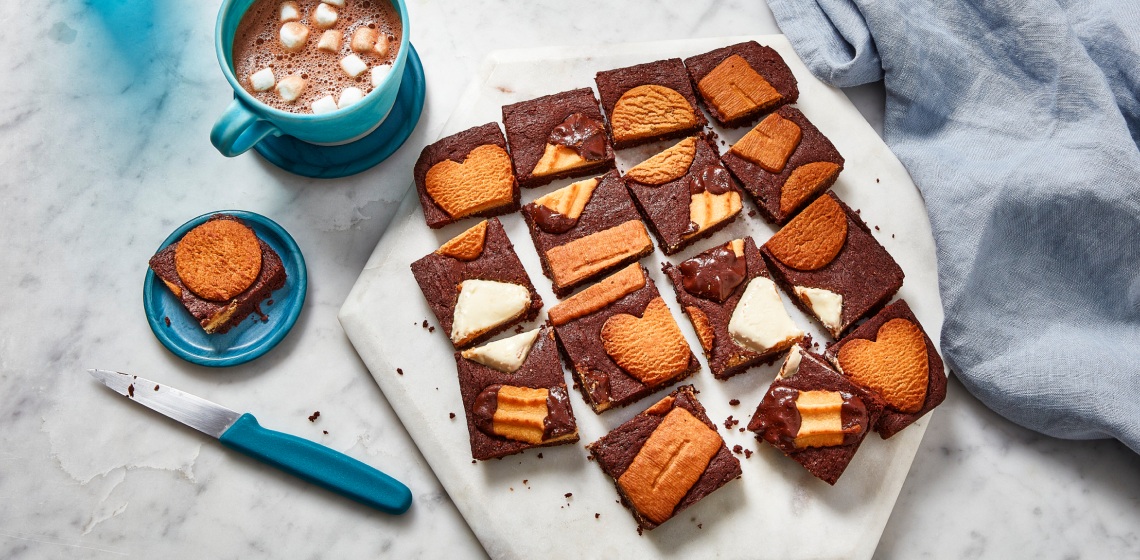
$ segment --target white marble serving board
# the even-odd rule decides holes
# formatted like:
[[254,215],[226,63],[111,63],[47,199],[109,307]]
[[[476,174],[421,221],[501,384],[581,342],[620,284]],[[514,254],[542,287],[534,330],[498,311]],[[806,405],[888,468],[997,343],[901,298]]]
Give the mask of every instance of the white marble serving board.
[[[661,397],[669,388],[630,406],[597,416],[573,390],[572,402],[582,438],[579,444],[537,450],[473,465],[451,347],[444,332],[422,329],[422,321],[437,325],[410,272],[409,264],[476,222],[470,219],[435,232],[426,227],[414,187],[405,197],[390,228],[376,248],[339,313],[344,330],[446,490],[489,554],[496,558],[579,557],[866,558],[872,555],[926,428],[928,416],[887,442],[872,434],[834,488],[814,478],[797,463],[738,429],[746,424],[779,366],[756,367],[725,382],[713,379],[706,366],[690,380],[727,443],[755,451],[749,460],[741,455],[743,475],[657,529],[639,536],[632,515],[620,505],[612,482],[588,459],[584,447]],[[905,298],[934,340],[944,320],[937,285],[935,250],[923,201],[907,172],[843,93],[814,78],[781,35],[497,52],[491,55],[444,128],[440,136],[501,119],[501,105],[580,87],[593,87],[595,72],[671,57],[686,57],[752,38],[781,52],[800,83],[799,109],[833,141],[847,162],[833,190],[862,216],[907,275],[899,296]],[[557,302],[549,287],[521,216],[499,217],[545,304],[544,311]],[[762,244],[775,230],[758,217],[742,216],[727,229],[667,260],[676,263],[718,243],[749,234]],[[658,251],[643,260],[698,356],[699,341],[676,302],[670,283],[659,270],[665,255]],[[667,142],[619,152],[618,161],[622,171],[671,143]],[[785,294],[785,304],[798,324],[820,341],[829,340],[817,324],[793,307]],[[524,203],[571,182],[566,180],[523,192]],[[747,130],[718,130],[723,140],[732,143]],[[741,423],[726,431],[722,424],[730,415]]]

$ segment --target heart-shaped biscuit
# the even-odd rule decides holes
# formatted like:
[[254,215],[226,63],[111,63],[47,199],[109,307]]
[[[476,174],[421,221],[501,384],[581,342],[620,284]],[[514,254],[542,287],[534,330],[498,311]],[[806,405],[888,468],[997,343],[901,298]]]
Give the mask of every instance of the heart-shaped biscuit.
[[656,386],[682,373],[688,368],[691,352],[678,326],[661,297],[657,297],[649,302],[641,318],[623,313],[610,317],[602,327],[601,337],[605,351],[619,367],[650,387]]
[[425,178],[425,188],[430,197],[451,217],[459,218],[512,203],[515,181],[509,155],[500,146],[488,144],[479,146],[470,152],[462,163],[449,160],[442,161],[429,168]]
[[890,407],[905,413],[916,413],[925,402],[929,381],[928,351],[922,330],[911,321],[896,317],[880,326],[875,341],[860,339],[850,341],[840,349],[837,359],[844,374],[854,381],[880,394]]
[[847,221],[846,214],[835,199],[830,196],[825,195],[815,201],[768,240],[765,245],[776,258],[787,266],[800,270],[808,271],[820,269],[832,261],[838,254],[844,245],[847,237]]

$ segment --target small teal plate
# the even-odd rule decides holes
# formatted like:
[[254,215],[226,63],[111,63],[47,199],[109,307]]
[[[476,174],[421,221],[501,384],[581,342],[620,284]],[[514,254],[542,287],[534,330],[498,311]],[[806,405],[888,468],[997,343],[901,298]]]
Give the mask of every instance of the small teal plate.
[[255,213],[236,210],[226,210],[204,214],[185,223],[164,240],[158,251],[182,238],[189,230],[203,223],[216,214],[232,215],[242,220],[280,256],[287,276],[286,283],[261,304],[261,309],[269,318],[265,323],[255,312],[224,334],[206,334],[197,321],[182,305],[148,267],[143,288],[143,304],[148,321],[155,336],[170,352],[189,362],[210,367],[223,367],[241,364],[261,356],[277,345],[293,327],[302,309],[307,289],[307,271],[301,251],[291,236],[274,221]]

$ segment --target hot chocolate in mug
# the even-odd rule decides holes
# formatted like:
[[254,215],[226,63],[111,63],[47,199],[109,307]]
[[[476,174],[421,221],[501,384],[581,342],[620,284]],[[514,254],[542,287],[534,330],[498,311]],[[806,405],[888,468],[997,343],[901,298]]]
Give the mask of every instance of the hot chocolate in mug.
[[409,48],[408,17],[404,0],[371,0],[390,2],[398,14],[401,27],[400,40],[391,71],[361,100],[344,108],[321,114],[301,114],[279,110],[257,100],[243,87],[235,74],[232,56],[234,39],[243,15],[257,0],[223,0],[216,26],[215,46],[221,68],[236,97],[214,125],[211,134],[211,142],[225,156],[232,157],[243,153],[268,136],[288,135],[308,143],[322,145],[339,145],[361,138],[377,128],[386,119],[394,104],[400,87]]

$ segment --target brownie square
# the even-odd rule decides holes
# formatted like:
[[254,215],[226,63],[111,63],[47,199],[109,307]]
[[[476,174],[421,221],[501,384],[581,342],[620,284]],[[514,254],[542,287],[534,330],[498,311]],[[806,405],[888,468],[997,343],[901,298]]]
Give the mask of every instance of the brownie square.
[[[261,269],[251,285],[229,301],[212,301],[198,296],[185,286],[178,275],[175,263],[175,252],[179,242],[174,242],[161,250],[149,259],[149,267],[208,334],[224,334],[255,311],[260,315],[259,304],[284,285],[286,280],[286,273],[279,255],[263,240],[258,238],[261,251]],[[231,220],[245,224],[239,218],[223,214],[216,214],[208,220]]]
[[742,474],[739,461],[729,450],[695,395],[693,386],[685,385],[678,388],[667,396],[587,447],[595,461],[614,482],[623,505],[630,510],[638,524],[638,531],[654,529]]
[[[684,63],[688,70],[689,75],[710,115],[724,127],[735,128],[749,124],[762,114],[781,106],[796,103],[799,94],[797,82],[789,67],[775,50],[751,41],[717,49],[685,59]],[[731,106],[736,110],[729,111],[723,100],[712,94],[718,91],[740,91],[737,101],[744,104]],[[762,79],[758,84],[756,74]],[[712,80],[704,81],[712,74]],[[714,88],[719,83],[722,88]]]
[[[882,402],[832,369],[823,357],[808,351],[805,343],[793,347],[779,376],[774,380],[748,425],[759,441],[769,443],[806,468],[811,474],[832,485],[838,480],[857,451],[871,426],[875,424],[882,408]],[[823,399],[808,399],[812,395]],[[810,432],[805,434],[805,425]]]
[[664,253],[668,255],[676,253],[697,240],[706,238],[734,221],[742,209],[742,190],[720,162],[718,150],[706,134],[687,138],[627,171],[624,178],[635,203],[648,222]]
[[579,438],[552,330],[545,327],[455,353],[462,399],[468,427],[473,459],[484,460],[514,454],[530,448],[553,446],[576,442]]
[[714,378],[723,380],[757,365],[773,362],[790,347],[802,339],[803,334],[788,315],[774,283],[770,278],[759,251],[750,236],[711,248],[675,266],[667,262],[661,267],[672,282],[677,298],[697,333]]
[[886,440],[908,426],[939,405],[945,399],[947,382],[944,366],[937,349],[905,301],[900,299],[885,307],[838,342],[829,345],[826,355],[841,373],[880,397],[885,403],[883,412],[873,428]]
[[576,287],[646,256],[653,251],[653,244],[637,210],[618,172],[612,169],[603,176],[584,180],[550,193],[524,206],[522,212],[543,267],[544,274],[552,280],[554,293],[560,297],[567,295]]
[[461,219],[473,216],[493,216],[505,214],[519,210],[520,192],[513,173],[505,139],[497,123],[491,122],[441,139],[423,149],[414,167],[413,175],[427,225],[432,228],[440,228]]
[[[534,288],[499,220],[491,217],[443,244],[440,249],[412,263],[411,270],[442,330],[457,349],[476,344],[520,322],[534,320],[542,306],[541,298]],[[454,318],[461,311],[463,319],[458,329]],[[464,285],[470,288],[466,297],[461,298]]]
[[838,339],[849,326],[883,306],[901,287],[904,275],[900,267],[874,237],[864,222],[831,191],[812,203],[764,244],[761,251],[775,279],[801,309],[818,319],[833,337]]
[[599,108],[597,99],[590,88],[581,88],[513,104],[502,106],[503,120],[516,178],[523,187],[537,187],[561,178],[586,176],[613,167],[614,153],[606,131],[605,121]]
[[[722,161],[752,197],[766,221],[780,225],[784,224],[802,208],[832,186],[843,168],[845,161],[833,144],[797,109],[792,107],[782,107],[766,118],[724,154]],[[800,136],[798,142],[776,140],[764,129],[775,128],[768,126],[778,121],[785,127],[799,128]],[[791,150],[785,161],[778,155],[774,166],[757,157],[756,150],[765,150],[769,153],[785,146]],[[766,147],[756,148],[752,136],[768,143]]]
[[554,328],[564,360],[571,369],[583,397],[596,413],[629,404],[664,386],[682,380],[698,370],[699,364],[651,279],[640,264],[634,263],[563,301],[549,310],[549,319]]
[[686,68],[679,57],[617,69],[598,72],[595,79],[603,108],[609,119],[614,146],[619,149],[638,145],[654,141],[682,137],[700,130],[708,123],[698,106]]

